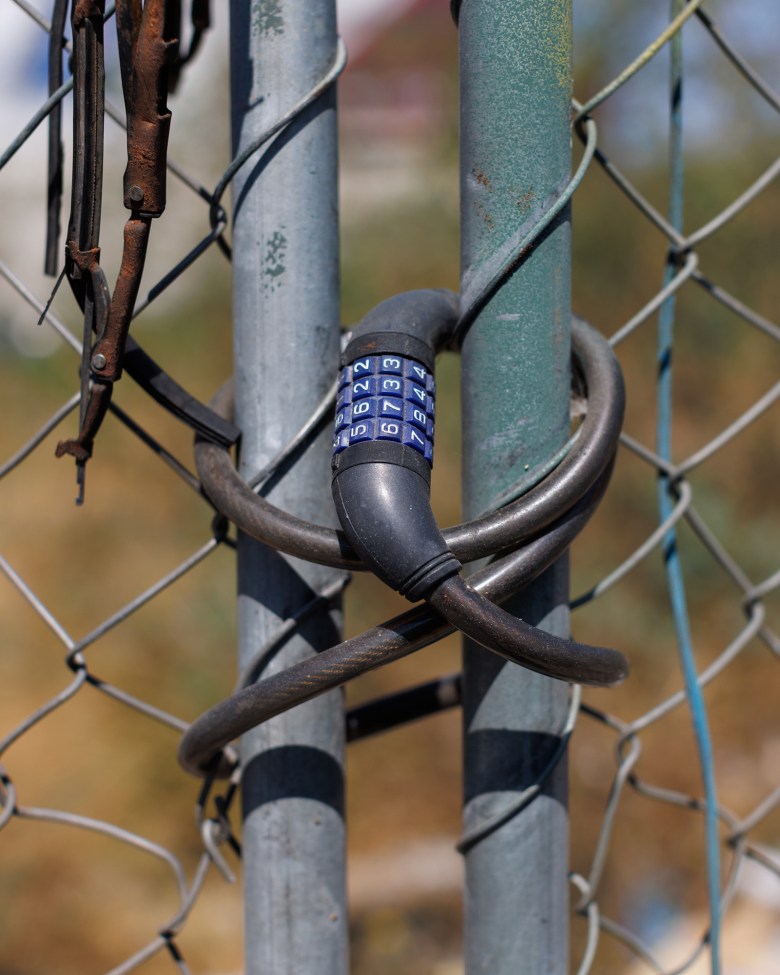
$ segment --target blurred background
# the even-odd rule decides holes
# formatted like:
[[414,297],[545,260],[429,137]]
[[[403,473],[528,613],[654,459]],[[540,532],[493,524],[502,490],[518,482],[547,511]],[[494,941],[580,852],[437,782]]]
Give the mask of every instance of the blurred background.
[[[63,810],[111,823],[171,850],[191,874],[203,847],[192,813],[199,786],[176,765],[178,734],[99,691],[100,680],[188,722],[230,692],[235,681],[234,552],[224,546],[88,648],[91,683],[12,743],[0,759],[25,807]],[[10,580],[9,568],[29,586],[75,642],[209,541],[212,512],[140,439],[110,415],[88,472],[86,505],[76,509],[73,466],[53,458],[56,441],[76,432],[73,413],[0,482],[0,546],[6,573],[0,580],[0,737],[71,684],[62,642]],[[388,295],[419,287],[459,287],[457,35],[446,0],[341,0],[340,22],[351,60],[339,83],[343,323],[347,326]],[[347,774],[354,975],[460,975],[460,715],[453,711],[349,747]],[[13,817],[0,832],[0,974],[108,972],[146,944],[179,904],[171,870],[162,860],[112,838],[32,817]],[[707,925],[701,812],[627,791],[618,808],[599,894],[600,909],[653,945],[666,967],[690,955]],[[686,147],[685,228],[700,228],[743,193],[778,157],[779,112],[740,76],[695,16],[684,26]],[[717,436],[779,381],[780,332],[750,324],[691,282],[679,291],[674,398],[674,456],[684,459]],[[574,309],[611,336],[660,290],[668,242],[594,164],[574,197]],[[777,403],[689,475],[698,511],[751,583],[774,578],[780,561],[780,428]],[[586,704],[630,723],[682,687],[661,555],[656,547],[628,576],[572,616],[577,638],[620,648],[631,660],[632,678],[618,690],[585,692]],[[776,648],[754,636],[707,692],[720,803],[743,818],[778,787],[780,724]],[[133,330],[141,344],[198,398],[207,399],[231,372],[230,266],[214,246],[146,311]],[[18,450],[78,388],[78,358],[6,279],[0,282],[0,464]],[[665,213],[668,188],[668,50],[664,50],[596,111],[602,149],[656,208]],[[229,159],[227,4],[214,4],[212,29],[173,98],[170,154],[205,187],[214,187]],[[780,188],[771,181],[755,201],[696,249],[708,277],[767,321],[776,316],[780,287],[776,269]],[[631,554],[657,527],[655,470],[637,455],[622,449],[607,500],[572,551],[572,596],[586,592]],[[746,975],[773,970],[780,947],[780,815],[775,805],[749,832],[771,869],[747,861],[724,931],[725,971]],[[669,23],[668,4],[591,0],[574,4],[574,95],[582,102],[619,74]],[[42,273],[45,220],[46,136],[42,125],[0,173],[0,258],[42,302],[53,286]],[[712,663],[744,629],[743,592],[684,524],[679,538],[698,669]],[[0,0],[1,149],[9,143],[46,98],[47,35],[15,0]],[[571,868],[588,875],[615,774],[615,731],[584,715],[571,741]],[[177,942],[192,972],[215,974],[241,971],[241,887],[212,872]],[[703,791],[689,713],[683,705],[644,731],[637,775],[660,788],[699,798]],[[780,88],[780,7],[772,0],[711,0],[706,11],[769,84]],[[447,354],[440,360],[434,503],[441,524],[459,521],[459,363]],[[167,214],[154,226],[142,295],[208,231],[208,212],[179,181],[170,180]],[[628,388],[627,433],[652,449],[655,435],[656,316],[618,346]],[[459,641],[452,638],[350,684],[345,697],[353,703],[459,668]],[[116,276],[121,246],[124,132],[108,123],[102,249],[109,282]],[[191,468],[190,435],[126,379],[116,390],[117,403]],[[346,635],[354,635],[405,607],[379,583],[361,575],[352,581],[345,599]],[[595,969],[603,975],[652,971],[618,941],[604,938]],[[62,287],[51,309],[76,336],[82,329],[74,300]],[[107,30],[108,96],[121,105],[116,55]],[[768,625],[778,625],[777,582],[762,596]],[[572,917],[572,958],[583,950],[585,921]],[[165,951],[142,965],[149,974],[174,970]]]

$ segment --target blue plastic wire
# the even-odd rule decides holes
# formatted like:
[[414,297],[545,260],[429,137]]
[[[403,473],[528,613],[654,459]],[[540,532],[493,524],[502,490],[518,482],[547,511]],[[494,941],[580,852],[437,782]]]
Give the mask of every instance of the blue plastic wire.
[[[716,791],[712,748],[705,704],[695,664],[683,575],[677,544],[677,531],[673,526],[664,537],[663,552],[672,610],[686,692],[698,749],[705,794],[705,833],[710,924],[711,975],[720,975],[720,859]],[[682,38],[679,30],[670,43],[671,62],[669,222],[681,234],[683,223],[683,186],[684,182],[682,97],[683,75]],[[662,305],[659,313],[657,416],[657,453],[663,459],[671,462],[672,368],[676,299],[674,293]],[[667,474],[660,473],[658,485],[658,498],[661,520],[668,518],[675,503],[674,490]],[[664,286],[668,285],[678,272],[677,255],[670,254],[664,273]],[[673,18],[685,5],[685,0],[672,0]]]

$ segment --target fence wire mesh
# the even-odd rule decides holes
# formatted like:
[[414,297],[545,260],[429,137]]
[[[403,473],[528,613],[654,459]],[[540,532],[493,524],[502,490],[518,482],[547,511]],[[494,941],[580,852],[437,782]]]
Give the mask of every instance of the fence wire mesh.
[[[586,67],[591,97],[575,75],[574,128],[584,147],[570,186],[543,221],[496,259],[489,288],[574,196],[575,302],[605,332],[625,365],[630,407],[613,486],[592,526],[574,549],[576,631],[627,652],[635,674],[620,691],[573,693],[567,731],[572,753],[573,927],[577,972],[760,971],[750,960],[760,933],[738,936],[746,878],[774,908],[766,936],[777,942],[780,895],[776,678],[780,576],[777,513],[780,326],[771,320],[773,266],[765,235],[775,233],[777,159],[756,176],[762,156],[772,155],[780,97],[749,63],[719,24],[714,3],[679,3],[643,50],[616,8],[609,21],[609,55]],[[2,527],[3,618],[0,834],[7,971],[42,971],[58,951],[61,971],[237,970],[238,907],[214,876],[233,881],[240,847],[233,806],[240,778],[201,790],[175,764],[176,745],[189,720],[229,691],[233,534],[204,497],[191,469],[189,435],[124,381],[112,406],[107,434],[90,465],[85,510],[75,512],[70,466],[53,458],[54,440],[78,410],[78,311],[64,289],[49,303],[50,284],[40,273],[45,206],[41,125],[57,103],[67,104],[71,81],[14,120],[0,161],[7,214],[1,257],[3,342]],[[209,137],[193,159],[176,129],[198,124],[198,81],[191,105],[175,106],[169,169],[176,184],[149,260],[133,328],[205,399],[211,392],[204,356],[229,373],[226,313],[204,288],[185,289],[195,276],[226,280],[228,219],[220,203],[237,169],[337,78],[345,63],[343,50],[329,75],[258,142],[209,181],[205,175],[220,163],[220,141]],[[719,138],[720,181],[714,187],[700,162],[686,175],[685,45],[689,36],[699,52],[708,43],[732,75],[697,89],[697,111],[712,120],[747,97],[760,101],[761,141]],[[36,25],[41,62],[48,47],[48,17],[26,0],[3,0],[8,26]],[[103,241],[106,265],[116,264],[122,218],[107,189]],[[640,162],[663,137],[659,105],[669,106],[669,162],[663,179]],[[121,172],[123,112],[109,106],[108,156]],[[651,73],[671,54],[671,91]],[[211,322],[189,326],[198,305],[206,305]],[[223,118],[206,124],[229,145]],[[727,23],[737,4],[716,7]],[[538,782],[514,806],[533,801]],[[615,294],[595,293],[606,278]],[[656,23],[669,11],[654,3]],[[620,61],[612,80],[598,78]]]

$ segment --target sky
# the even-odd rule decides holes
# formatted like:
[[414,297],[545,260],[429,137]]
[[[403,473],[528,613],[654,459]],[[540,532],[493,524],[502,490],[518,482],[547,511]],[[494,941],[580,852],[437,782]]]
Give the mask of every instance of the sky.
[[[0,0],[0,77],[5,91],[6,79],[22,77],[28,83],[34,83],[45,70],[45,50],[41,56],[40,31],[28,14],[18,7],[15,0]],[[351,50],[359,49],[373,33],[414,4],[414,0],[337,0],[337,13],[340,32]],[[227,3],[212,3],[212,18],[223,27],[227,19]],[[50,16],[51,0],[26,0],[26,5],[38,11],[46,17]]]
[[[0,0],[0,154],[12,142],[45,100],[47,89],[47,46],[42,29],[22,7],[26,6],[48,20],[53,0],[20,0],[21,6],[14,0]],[[29,202],[41,200],[45,179],[47,125],[43,123],[2,171],[3,220],[0,224],[0,257],[9,260],[14,254],[41,253],[42,221],[29,219]],[[178,99],[174,109],[181,120],[183,112],[200,110],[204,101],[213,98],[214,58],[227,59],[228,2],[216,0],[212,5],[213,31],[206,39],[199,55],[188,68],[182,85],[186,99]],[[412,4],[413,0],[337,0],[339,28],[351,54],[355,55],[383,25]],[[0,331],[9,327],[13,343],[28,355],[46,355],[58,346],[58,339],[49,329],[29,329],[30,314],[27,307],[5,288]],[[37,261],[24,269],[23,280],[39,294],[46,293],[51,285],[42,275]],[[115,125],[106,127],[107,154],[120,152],[124,138]],[[108,86],[108,97],[119,106],[122,101],[114,71]],[[217,154],[222,168],[229,148],[211,143],[202,150]],[[203,214],[192,211],[200,233]],[[69,139],[69,124],[66,117],[62,138]],[[112,45],[106,44],[107,61],[111,56]],[[205,164],[194,168],[209,170]]]
[[[22,5],[38,12],[41,17],[49,19],[53,0],[0,0],[0,153],[14,139],[45,97],[47,86],[47,46],[42,41],[42,30]],[[337,0],[337,14],[340,33],[352,58],[359,52],[382,27],[414,4],[415,0]],[[208,35],[200,55],[187,70],[187,85],[196,87],[200,84],[205,88],[212,84],[213,66],[208,57]],[[221,34],[225,38],[228,28],[228,2],[217,0],[212,5],[213,34]],[[15,183],[26,178],[21,167],[13,167],[3,175],[7,182],[9,176]],[[116,91],[113,100],[121,104],[121,95]],[[106,45],[106,58],[111,58],[110,45]],[[224,58],[226,45],[221,43],[220,49]]]
[[[46,46],[41,43],[41,30],[14,0],[0,0],[0,92],[15,91],[15,99],[3,97],[0,103],[0,135],[7,141],[15,121],[29,117],[30,107],[45,84],[46,64]],[[776,39],[780,34],[780,2],[776,0],[709,0],[706,7],[728,34],[736,39],[743,54],[749,59],[759,59],[763,70],[770,70],[775,63]],[[384,26],[413,5],[415,0],[337,0],[339,29],[353,57]],[[574,4],[575,28],[584,32],[601,25],[609,27],[621,5],[613,0],[577,0]],[[651,30],[660,29],[669,17],[669,0],[653,0],[642,5],[642,16]],[[707,52],[713,44],[701,36],[705,32],[690,30],[689,50],[695,65],[699,52]],[[636,52],[627,44],[618,51],[606,51],[610,64],[627,62],[640,48],[650,35],[640,40]],[[212,4],[212,14],[217,31],[226,31],[228,4],[223,1]],[[18,0],[48,17],[52,0]],[[780,86],[780,78],[770,79],[770,83]],[[442,7],[446,9],[448,0],[441,0]]]
[[[744,139],[765,123],[770,148],[778,133],[778,118],[759,101],[751,118],[742,117],[743,101],[731,100],[734,70],[724,68],[724,60],[700,24],[686,25],[686,116],[687,144],[720,153],[739,152]],[[47,48],[42,30],[15,0],[0,0],[0,150],[1,153],[45,100]],[[575,58],[590,44],[600,57],[600,45],[605,49],[598,67],[606,80],[634,58],[668,21],[670,0],[646,0],[642,6],[625,6],[625,0],[574,0]],[[620,148],[623,159],[633,151],[637,165],[647,161],[649,146],[659,155],[664,153],[667,129],[665,91],[668,74],[668,56],[662,52],[635,82],[628,83],[613,104],[621,116],[621,125],[611,127],[607,152]],[[707,0],[706,8],[749,61],[756,63],[776,89],[780,87],[780,64],[775,53],[780,30],[780,0]],[[11,240],[15,251],[31,246],[25,235],[41,234],[27,219],[30,197],[39,198],[45,178],[46,128],[43,124],[3,172],[3,241]],[[227,58],[228,3],[222,0],[212,3],[213,34],[207,37],[199,57],[188,67],[182,88],[185,97],[174,106],[178,119],[186,118],[187,105],[201,117],[203,103],[214,97],[214,57]],[[414,4],[414,0],[337,0],[339,29],[353,58],[376,33]],[[53,0],[18,0],[48,17]],[[118,153],[122,135],[114,125],[106,127],[106,138],[120,140],[106,151]],[[217,154],[221,167],[228,147],[209,143],[207,150]],[[718,61],[718,79],[713,83],[709,68]],[[121,93],[114,89],[111,100],[121,105]],[[448,17],[448,0],[440,0],[444,15]],[[635,33],[620,30],[630,22]],[[579,98],[592,93],[576,90]]]

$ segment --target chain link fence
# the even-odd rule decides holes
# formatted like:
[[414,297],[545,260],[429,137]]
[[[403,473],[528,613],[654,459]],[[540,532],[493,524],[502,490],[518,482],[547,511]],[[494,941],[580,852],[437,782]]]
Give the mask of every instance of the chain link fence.
[[[780,97],[754,69],[717,24],[737,7],[692,1],[642,20],[616,10],[609,15],[609,55],[586,65],[590,97],[575,74],[574,128],[584,147],[565,198],[574,197],[576,309],[609,336],[627,375],[629,409],[614,481],[598,514],[572,552],[576,635],[625,650],[634,674],[620,690],[573,692],[567,732],[572,758],[573,970],[606,972],[761,971],[757,945],[777,943],[780,894],[777,667],[780,572],[777,517],[780,328],[769,316],[776,299],[771,246],[779,210],[773,156]],[[54,443],[76,423],[80,321],[73,300],[41,275],[46,204],[42,123],[69,92],[69,82],[33,107],[19,94],[0,164],[7,218],[0,251],[4,423],[0,440],[3,503],[0,818],[3,971],[83,971],[233,971],[239,969],[239,899],[226,886],[238,871],[240,840],[233,807],[239,779],[201,788],[176,765],[176,746],[189,721],[229,692],[232,672],[233,531],[204,497],[192,469],[190,434],[124,379],[88,472],[85,508],[75,510],[72,467],[54,456]],[[156,229],[132,329],[204,401],[229,370],[226,217],[219,204],[239,166],[302,110],[298,104],[242,158],[223,168],[227,110],[213,119],[197,156],[176,132],[197,124],[210,66],[195,64],[185,73],[172,127],[170,206]],[[123,113],[110,107],[103,263],[117,265],[123,218],[110,189],[123,169]],[[41,64],[48,46],[48,17],[25,0],[3,0],[8,25],[38,29]],[[714,164],[696,119],[717,119],[729,104],[737,145],[720,134]],[[717,84],[684,71],[687,38],[703,64],[719,72]],[[745,931],[745,905],[751,895],[770,905],[768,922]],[[665,173],[647,163],[667,131],[658,105],[667,106],[671,132]],[[760,139],[737,124],[746,105],[762,125]],[[459,971],[450,945],[427,970]],[[342,55],[306,103],[332,83],[345,64]],[[672,84],[652,74],[671,53]],[[686,144],[688,83],[697,100]],[[773,16],[757,4],[753,24],[759,30]],[[385,970],[369,957],[366,970]]]

